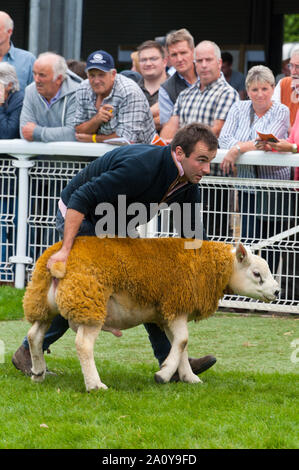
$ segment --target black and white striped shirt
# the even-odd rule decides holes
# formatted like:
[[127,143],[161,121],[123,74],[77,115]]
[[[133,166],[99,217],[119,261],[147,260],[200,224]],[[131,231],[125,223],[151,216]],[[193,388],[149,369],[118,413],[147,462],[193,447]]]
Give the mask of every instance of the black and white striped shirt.
[[[260,118],[254,113],[252,122],[250,122],[250,111],[252,107],[251,100],[237,102],[231,107],[219,137],[219,147],[225,149],[230,149],[239,142],[255,141],[258,137],[257,131],[267,134],[273,134],[279,139],[286,139],[288,135],[289,123],[289,109],[284,105],[274,101],[269,110]],[[290,168],[278,166],[263,166],[237,165],[237,176],[244,178],[281,179],[290,179]],[[273,153],[273,159],[275,159],[275,153]]]

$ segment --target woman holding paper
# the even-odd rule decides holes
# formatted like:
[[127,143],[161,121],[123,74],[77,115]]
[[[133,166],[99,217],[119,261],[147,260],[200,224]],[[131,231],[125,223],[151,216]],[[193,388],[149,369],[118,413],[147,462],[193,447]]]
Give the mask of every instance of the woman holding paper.
[[[267,151],[275,150],[279,152],[286,152],[299,153],[299,110],[296,115],[296,118],[289,137],[285,140],[286,139],[277,140],[279,141],[275,143],[263,142],[261,140],[257,146],[259,149]],[[296,167],[294,175],[294,180],[299,180],[299,167]],[[299,154],[298,156],[298,165],[299,163]]]
[[[289,109],[281,103],[272,101],[272,97],[275,85],[275,77],[269,68],[262,65],[251,67],[247,75],[245,84],[249,100],[236,102],[231,108],[220,134],[219,141],[220,148],[229,149],[220,165],[225,175],[235,168],[235,162],[242,153],[252,151],[257,149],[258,132],[265,134],[272,134],[279,139],[287,139],[289,124]],[[238,192],[240,211],[242,215],[241,222],[241,233],[242,239],[266,239],[281,231],[282,220],[278,217],[274,218],[270,215],[275,196],[266,192],[253,190],[246,189]],[[290,168],[278,166],[246,165],[237,165],[237,176],[243,178],[254,178],[288,180],[290,176]],[[276,211],[283,214],[284,208]],[[277,267],[277,259],[273,267]]]
[[[249,100],[235,102],[229,112],[220,134],[219,139],[220,148],[229,149],[221,164],[221,168],[225,174],[233,170],[237,159],[242,153],[258,149],[257,148],[258,131],[265,134],[272,134],[279,139],[283,139],[287,138],[289,126],[289,109],[284,105],[280,103],[272,101],[272,97],[275,85],[275,79],[273,73],[269,68],[262,65],[251,67],[247,75],[245,84]],[[243,165],[237,167],[237,176],[247,178],[286,179],[290,179],[290,171],[289,167]]]

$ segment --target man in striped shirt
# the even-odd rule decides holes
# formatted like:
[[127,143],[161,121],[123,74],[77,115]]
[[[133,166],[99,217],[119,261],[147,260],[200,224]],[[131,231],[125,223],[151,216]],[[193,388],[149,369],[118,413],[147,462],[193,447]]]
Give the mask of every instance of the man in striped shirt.
[[[210,126],[215,135],[218,137],[232,104],[239,99],[238,93],[226,81],[221,71],[222,62],[220,49],[216,44],[210,41],[203,41],[195,48],[196,68],[199,79],[192,87],[182,91],[179,95],[175,104],[172,117],[164,127],[161,132],[161,136],[167,141],[171,141],[178,128],[193,122],[200,122]],[[213,174],[212,167],[211,174]],[[222,175],[222,172],[218,175]]]
[[112,56],[103,50],[93,52],[88,58],[86,69],[88,77],[76,91],[76,111],[74,121],[76,133],[76,139],[81,142],[103,142],[109,139],[121,138],[131,143],[141,143],[150,144],[155,133],[155,126],[148,102],[139,86],[132,80],[122,75],[117,73]]

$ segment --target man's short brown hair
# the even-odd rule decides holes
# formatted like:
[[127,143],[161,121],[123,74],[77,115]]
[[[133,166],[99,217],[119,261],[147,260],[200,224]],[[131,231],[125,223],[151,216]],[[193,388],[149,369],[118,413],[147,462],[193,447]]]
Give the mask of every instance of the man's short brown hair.
[[191,49],[194,49],[194,39],[193,37],[187,29],[184,28],[182,29],[170,32],[166,37],[166,45],[167,49],[172,45],[176,44],[177,42],[186,41]]
[[148,40],[139,45],[137,49],[138,53],[139,56],[140,54],[140,52],[147,49],[152,48],[158,49],[163,59],[165,55],[163,46],[158,42],[154,40]]
[[218,140],[214,133],[211,130],[209,126],[199,123],[195,122],[187,125],[178,130],[173,139],[171,143],[171,147],[172,151],[175,151],[176,147],[179,146],[183,149],[186,157],[189,157],[193,150],[196,144],[200,141],[207,145],[209,151],[218,149]]

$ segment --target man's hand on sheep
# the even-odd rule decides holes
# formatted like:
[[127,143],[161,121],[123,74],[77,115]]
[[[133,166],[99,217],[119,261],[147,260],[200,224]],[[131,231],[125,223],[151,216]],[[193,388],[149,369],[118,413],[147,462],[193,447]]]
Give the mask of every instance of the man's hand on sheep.
[[67,250],[63,248],[60,249],[60,250],[50,257],[47,263],[47,268],[50,270],[53,265],[58,262],[66,263],[69,255],[69,250]]
[[61,249],[56,253],[50,257],[47,263],[47,268],[50,270],[54,263],[59,262],[66,263],[68,257],[74,242],[75,238],[77,235],[81,224],[84,218],[84,214],[72,209],[67,209],[65,218],[64,233],[63,243]]

